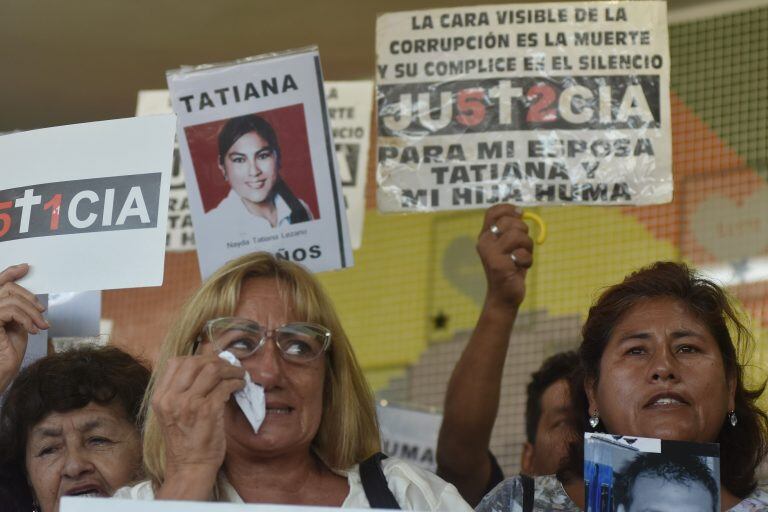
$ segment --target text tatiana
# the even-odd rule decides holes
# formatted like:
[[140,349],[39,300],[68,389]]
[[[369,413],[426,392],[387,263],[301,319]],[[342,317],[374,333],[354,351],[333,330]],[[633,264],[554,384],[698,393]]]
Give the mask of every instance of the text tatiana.
[[281,77],[272,77],[220,88],[179,97],[186,107],[186,112],[201,111],[208,108],[214,108],[227,105],[231,103],[239,103],[275,95],[299,89],[291,74],[286,74]]

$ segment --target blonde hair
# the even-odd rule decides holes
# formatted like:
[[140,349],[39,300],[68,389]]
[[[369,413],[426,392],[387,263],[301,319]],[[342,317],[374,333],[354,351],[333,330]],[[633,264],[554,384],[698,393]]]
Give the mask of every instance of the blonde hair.
[[149,404],[157,381],[171,358],[192,353],[194,343],[208,319],[234,315],[243,282],[251,278],[276,278],[288,289],[298,320],[322,324],[331,331],[331,344],[325,357],[326,365],[321,423],[312,445],[313,450],[330,469],[342,470],[362,461],[380,449],[380,440],[374,405],[373,396],[331,302],[319,282],[301,266],[259,251],[233,260],[217,270],[185,304],[164,342],[142,404],[142,411],[146,418],[143,449],[145,471],[157,489],[165,478],[165,444],[157,420]]

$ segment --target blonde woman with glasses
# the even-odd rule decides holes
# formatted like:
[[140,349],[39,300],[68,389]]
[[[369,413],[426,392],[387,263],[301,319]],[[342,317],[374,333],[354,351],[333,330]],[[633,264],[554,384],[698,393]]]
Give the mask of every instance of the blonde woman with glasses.
[[[143,499],[206,500],[229,502],[317,505],[351,508],[386,507],[414,510],[471,510],[452,485],[401,460],[381,458],[379,436],[372,395],[328,297],[314,277],[301,267],[261,252],[236,259],[218,270],[188,302],[166,340],[145,399],[144,465],[150,480],[119,491],[114,497]],[[231,394],[244,387],[246,370],[254,382],[265,389],[266,417],[256,435]],[[241,369],[217,357],[223,350],[231,353],[243,364]]]

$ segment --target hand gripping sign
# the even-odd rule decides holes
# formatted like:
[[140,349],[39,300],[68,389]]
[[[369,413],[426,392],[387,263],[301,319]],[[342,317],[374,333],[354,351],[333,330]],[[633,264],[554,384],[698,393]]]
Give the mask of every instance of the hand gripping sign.
[[378,209],[387,212],[425,211],[482,208],[502,201],[526,205],[576,204],[656,204],[672,200],[668,38],[665,1],[612,1],[501,5],[392,13],[378,17],[376,78],[378,109]]
[[164,115],[81,124],[24,132],[0,137],[0,268],[23,262],[30,263],[31,271],[19,283],[35,293],[66,292],[161,285],[163,276],[165,231],[176,116]]
[[179,119],[179,144],[201,271],[205,278],[225,262],[249,252],[260,250],[303,264],[315,272],[352,266],[352,256],[341,186],[326,105],[318,51],[311,49],[274,54],[229,63],[168,71],[168,82],[173,108]]

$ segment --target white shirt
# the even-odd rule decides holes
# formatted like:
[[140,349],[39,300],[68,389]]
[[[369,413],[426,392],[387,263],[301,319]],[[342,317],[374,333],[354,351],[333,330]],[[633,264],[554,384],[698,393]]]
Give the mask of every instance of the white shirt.
[[[223,229],[237,229],[239,237],[243,234],[250,235],[257,233],[264,233],[273,229],[269,221],[262,217],[252,214],[245,205],[242,199],[232,188],[228,195],[221,201],[217,207],[205,214],[203,218],[206,229],[218,230]],[[290,225],[291,209],[280,194],[276,194],[274,200],[278,227]],[[311,220],[313,218],[307,205],[300,200],[302,205],[308,213]]]
[[[400,459],[389,458],[382,461],[382,469],[387,481],[388,487],[403,510],[416,510],[428,512],[444,511],[457,512],[469,512],[473,509],[463,500],[454,486],[444,481],[435,475]],[[360,478],[359,469],[356,465],[346,471],[336,471],[342,476],[346,476],[350,491],[340,508],[370,508]],[[121,488],[115,493],[114,498],[146,500],[154,499],[154,493],[150,481],[144,481],[132,487]],[[220,492],[218,502],[243,503],[242,499],[221,472],[218,484]]]
[[[280,235],[283,230],[291,229],[291,209],[283,198],[277,193],[274,198],[277,225],[274,229],[268,220],[250,213],[240,197],[233,189],[216,207],[205,214],[195,217],[194,222],[195,241],[198,248],[198,259],[203,277],[207,277],[227,261],[255,250],[263,250],[274,252],[280,249]],[[311,212],[305,203],[300,200],[308,215],[309,219],[313,219]]]

